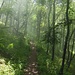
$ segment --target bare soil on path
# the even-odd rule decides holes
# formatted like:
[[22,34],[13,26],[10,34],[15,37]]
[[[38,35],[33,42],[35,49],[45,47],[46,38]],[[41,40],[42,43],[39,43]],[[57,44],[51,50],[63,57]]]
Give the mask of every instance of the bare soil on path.
[[28,59],[28,65],[26,69],[24,69],[25,75],[38,75],[37,64],[36,60],[37,62],[36,58],[37,60],[37,54],[35,44],[32,42],[30,42],[30,47],[31,51],[30,55]]

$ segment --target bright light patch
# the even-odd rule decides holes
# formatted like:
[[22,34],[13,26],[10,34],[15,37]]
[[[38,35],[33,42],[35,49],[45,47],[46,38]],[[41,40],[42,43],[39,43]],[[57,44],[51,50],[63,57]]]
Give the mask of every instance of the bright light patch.
[[3,0],[0,0],[0,6],[1,8],[2,1]]
[[75,2],[75,0],[72,1]]
[[75,54],[74,50],[73,53],[74,54]]

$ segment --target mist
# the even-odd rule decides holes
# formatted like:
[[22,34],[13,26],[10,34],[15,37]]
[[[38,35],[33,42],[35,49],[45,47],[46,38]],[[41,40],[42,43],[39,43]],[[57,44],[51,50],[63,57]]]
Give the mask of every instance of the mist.
[[[75,75],[75,36],[75,0],[0,0],[0,60],[0,75],[26,75],[32,74],[30,75]],[[37,74],[34,74],[35,73]]]

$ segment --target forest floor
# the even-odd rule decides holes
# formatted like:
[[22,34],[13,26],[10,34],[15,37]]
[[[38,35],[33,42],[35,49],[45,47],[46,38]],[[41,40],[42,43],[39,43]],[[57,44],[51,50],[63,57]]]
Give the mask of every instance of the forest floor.
[[26,69],[24,69],[25,75],[38,75],[37,64],[37,59],[36,61],[37,57],[37,54],[35,44],[32,42],[30,42],[30,48],[31,52],[29,57],[28,60],[28,65]]

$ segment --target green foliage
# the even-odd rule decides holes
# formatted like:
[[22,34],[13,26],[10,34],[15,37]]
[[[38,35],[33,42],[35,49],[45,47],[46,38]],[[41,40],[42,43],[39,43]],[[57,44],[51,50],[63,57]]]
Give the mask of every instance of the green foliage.
[[4,46],[1,42],[0,45],[0,49],[4,48]]
[[8,49],[14,48],[13,47],[13,43],[12,43],[8,45],[7,48]]
[[37,0],[37,3],[43,5],[45,4],[46,0]]
[[38,46],[37,48],[38,54],[38,60],[37,58],[38,63],[38,67],[40,75],[44,74],[43,75],[49,74],[47,73],[47,71],[48,73],[46,63],[46,58],[47,58],[46,54],[41,47]]
[[[28,44],[27,46],[26,39],[25,41],[24,37],[20,36],[16,36],[12,34],[9,34],[11,33],[7,31],[9,31],[8,28],[1,25],[2,28],[0,28],[0,55],[6,58],[6,61],[7,65],[9,61],[10,62],[10,66],[11,65],[13,69],[9,71],[7,70],[6,69],[8,69],[7,67],[4,71],[3,70],[4,68],[0,70],[0,74],[3,75],[8,75],[10,73],[12,75],[23,75],[23,70],[20,70],[24,68],[22,67],[25,67],[27,63],[27,59],[30,52],[29,53],[30,48]],[[7,66],[9,66],[8,64]]]
[[73,75],[71,72],[64,70],[64,75]]
[[[36,41],[37,57],[38,70],[39,70],[40,75],[58,75],[59,70],[61,65],[62,60],[62,56],[65,39],[66,31],[67,33],[66,16],[66,8],[67,0],[56,0],[55,11],[55,25],[53,29],[52,21],[53,23],[53,2],[54,0],[19,0],[4,0],[4,4],[3,5],[0,9],[0,56],[4,57],[5,62],[2,64],[0,64],[0,75],[24,75],[23,71],[23,67],[24,68],[27,66],[28,60],[27,60],[30,53],[30,47],[28,43],[30,40],[31,39],[34,41]],[[75,28],[75,2],[74,0],[70,0],[69,10],[68,14],[69,18],[70,32],[70,35]],[[75,74],[74,70],[75,66],[74,61],[75,63],[75,59],[74,59],[68,71],[66,71],[66,66],[64,69],[64,75],[73,75]],[[52,50],[51,48],[53,44],[53,30],[54,28],[55,30],[55,57],[54,61],[51,61],[51,57]],[[71,51],[72,47],[73,36],[72,39],[70,41],[69,51]],[[47,45],[49,45],[49,52],[50,53],[46,54],[47,49]],[[37,41],[38,36],[37,35],[39,29],[39,37],[40,39]],[[66,59],[68,55],[68,51],[66,51]],[[73,51],[71,52],[75,54],[75,52]],[[1,0],[0,3],[2,3]],[[49,21],[49,26],[48,24]],[[6,27],[5,25],[6,23]],[[27,29],[27,33],[26,31]],[[48,28],[49,27],[51,28]],[[41,41],[42,40],[44,41]],[[74,48],[75,50],[75,47]]]
[[51,75],[49,74],[53,75],[57,75],[59,71],[60,66],[59,63],[61,63],[57,60],[59,60],[59,58],[55,58],[57,59],[53,62],[51,59],[51,56],[46,54],[45,50],[41,47],[39,46],[37,47],[38,55],[38,68],[40,75],[43,75],[41,74],[46,75]]
[[0,29],[3,25],[4,27],[4,23],[0,21]]
[[[53,42],[53,30],[52,29],[54,28],[50,27],[49,30],[50,31],[45,31],[44,37],[43,40],[44,41],[47,43],[50,43],[52,46]],[[55,42],[56,44],[60,42],[60,32],[57,30],[56,29],[55,36]],[[59,28],[58,27],[58,29],[59,29]]]
[[4,58],[0,58],[0,62],[3,64],[0,64],[0,75],[11,75],[9,74],[14,75],[15,75],[15,73],[14,69],[11,65],[9,61],[6,65],[5,62]]

